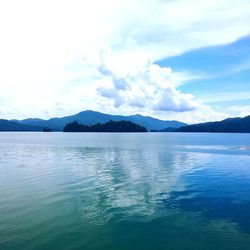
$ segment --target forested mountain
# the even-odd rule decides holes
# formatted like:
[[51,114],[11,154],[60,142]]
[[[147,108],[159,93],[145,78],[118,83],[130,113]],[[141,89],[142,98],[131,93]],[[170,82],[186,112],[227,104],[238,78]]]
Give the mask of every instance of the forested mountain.
[[153,130],[159,130],[164,129],[168,127],[178,128],[187,124],[181,122],[175,121],[167,121],[161,120],[147,116],[137,115],[126,116],[118,115],[111,115],[89,110],[73,115],[60,118],[52,118],[48,120],[44,120],[35,118],[36,119],[14,120],[18,123],[42,127],[46,127],[50,128],[55,131],[62,131],[66,124],[76,121],[81,124],[88,125],[99,123],[105,123],[111,120],[114,121],[130,121],[140,125],[146,127],[148,131]]
[[0,119],[0,131],[41,131],[44,129],[41,127],[35,126],[23,124],[17,123],[19,122],[10,121],[2,119]]
[[249,133],[250,131],[250,116],[246,116],[248,117],[240,118],[229,118],[222,121],[214,122],[210,122],[197,124],[185,126],[177,129],[176,128],[175,132],[220,132],[227,133],[225,132],[245,133]]

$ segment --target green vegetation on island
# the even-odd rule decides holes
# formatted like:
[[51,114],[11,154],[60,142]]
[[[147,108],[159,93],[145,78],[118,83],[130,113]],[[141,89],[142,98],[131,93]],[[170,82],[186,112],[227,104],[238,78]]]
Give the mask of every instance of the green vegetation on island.
[[97,123],[93,125],[87,125],[79,124],[79,123],[75,121],[76,122],[69,123],[64,127],[63,132],[147,132],[147,129],[144,127],[134,123],[130,121],[111,121],[101,124],[103,123]]

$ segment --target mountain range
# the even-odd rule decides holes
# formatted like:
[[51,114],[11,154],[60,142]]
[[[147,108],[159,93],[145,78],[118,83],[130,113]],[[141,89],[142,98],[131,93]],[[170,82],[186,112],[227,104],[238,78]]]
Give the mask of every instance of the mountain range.
[[185,126],[175,129],[174,132],[213,132],[228,133],[226,132],[235,133],[250,133],[250,116],[247,116],[243,118],[236,117],[238,118],[230,118],[220,121],[214,122],[210,122],[197,124]]
[[143,116],[138,114],[136,115],[125,116],[121,115],[114,115],[106,114],[99,112],[87,110],[74,115],[57,118],[52,118],[48,120],[45,120],[37,118],[32,118],[21,120],[9,120],[11,121],[4,120],[0,120],[0,131],[41,131],[45,128],[49,128],[53,131],[62,131],[66,124],[71,123],[76,121],[77,122],[84,125],[92,125],[98,123],[105,123],[111,120],[114,121],[130,121],[144,127],[149,131],[154,130],[159,130],[164,129],[169,127],[174,128],[179,128],[186,125],[185,123],[177,121],[170,121],[162,120],[154,118],[147,116]]
[[21,124],[17,122],[13,121],[3,120],[5,119],[0,119],[0,131],[42,131],[43,129],[42,127],[30,125],[25,124]]
[[77,122],[83,125],[93,125],[99,123],[103,124],[112,121],[129,121],[144,127],[149,131],[160,132],[221,132],[250,133],[250,116],[242,118],[237,117],[235,118],[230,118],[220,121],[214,122],[210,122],[188,125],[182,122],[176,121],[170,121],[157,119],[149,116],[135,115],[126,116],[120,115],[112,115],[89,110],[86,110],[74,115],[57,118],[53,118],[46,120],[41,119],[37,118],[32,118],[21,120],[8,120],[0,119],[0,131],[43,131],[44,129],[50,131],[62,131],[66,125],[70,123]]

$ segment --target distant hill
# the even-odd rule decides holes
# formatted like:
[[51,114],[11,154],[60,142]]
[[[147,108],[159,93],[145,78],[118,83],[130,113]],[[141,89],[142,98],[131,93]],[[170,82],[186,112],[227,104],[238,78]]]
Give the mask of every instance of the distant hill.
[[17,120],[14,121],[23,124],[31,125],[33,126],[46,127],[50,128],[55,131],[62,131],[66,124],[76,121],[81,124],[88,125],[99,123],[105,123],[111,120],[114,121],[130,121],[145,127],[148,131],[153,130],[160,130],[169,127],[178,128],[187,124],[181,122],[175,121],[166,121],[154,118],[148,116],[136,115],[127,116],[106,114],[94,111],[88,110],[74,115],[64,117],[60,118],[52,118],[48,120],[36,119],[38,118],[32,119],[27,119],[19,121]]
[[151,130],[151,132],[173,132],[177,129],[172,127],[167,127],[167,128],[159,130]]
[[222,121],[214,122],[210,122],[197,124],[185,126],[177,129],[176,128],[175,132],[220,132],[224,133],[228,132],[243,133],[250,133],[250,116],[246,116],[248,117],[240,118],[229,118]]
[[146,128],[134,123],[130,121],[110,121],[108,122],[103,124],[99,123],[92,125],[86,125],[80,124],[77,122],[69,123],[64,127],[63,132],[147,132]]
[[41,131],[44,129],[41,127],[35,126],[23,124],[17,123],[19,122],[10,121],[2,119],[0,119],[0,131]]

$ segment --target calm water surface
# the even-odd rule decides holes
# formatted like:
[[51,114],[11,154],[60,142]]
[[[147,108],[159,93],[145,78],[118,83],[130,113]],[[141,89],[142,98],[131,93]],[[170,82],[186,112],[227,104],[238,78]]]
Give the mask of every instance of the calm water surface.
[[204,250],[236,249],[243,250],[250,250],[250,134],[149,133],[145,134],[65,133],[0,133],[0,250],[39,250],[108,249],[121,250],[125,249]]

